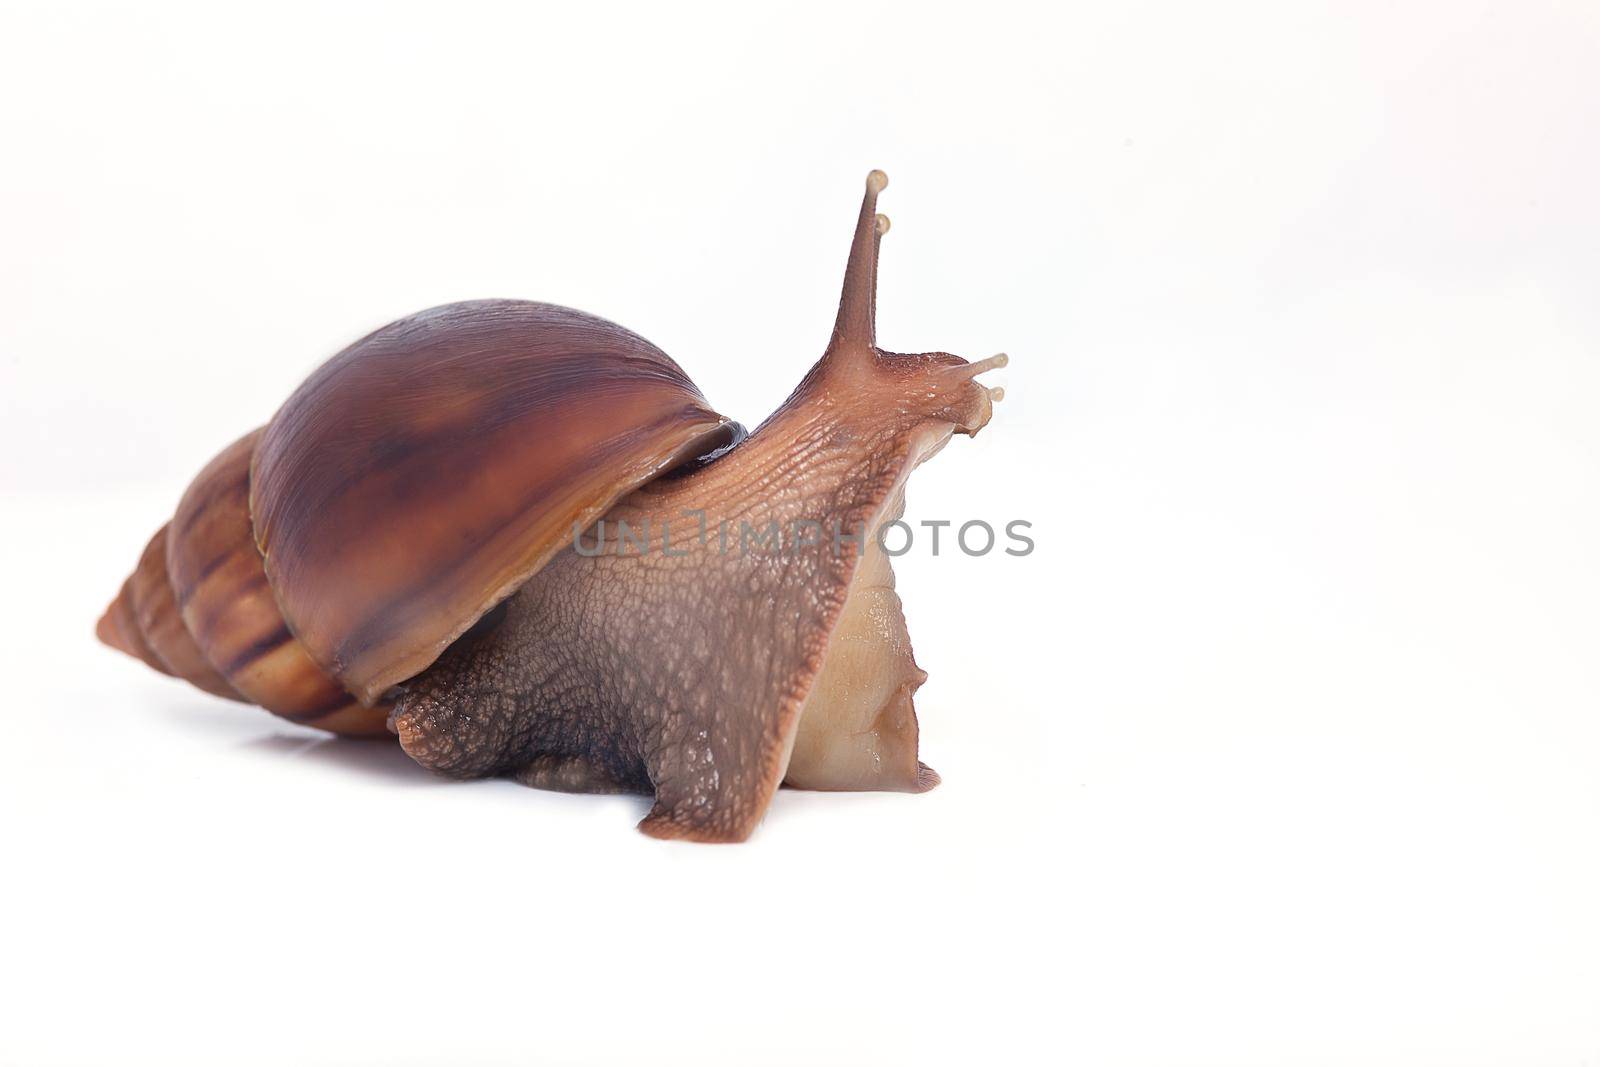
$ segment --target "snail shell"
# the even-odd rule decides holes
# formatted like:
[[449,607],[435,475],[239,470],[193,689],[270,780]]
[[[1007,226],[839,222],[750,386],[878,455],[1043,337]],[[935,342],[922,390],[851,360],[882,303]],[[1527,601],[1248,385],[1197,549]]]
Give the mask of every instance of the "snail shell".
[[428,666],[443,649],[532,574],[580,528],[646,480],[736,440],[743,428],[713,411],[679,365],[645,339],[604,319],[546,303],[494,300],[445,305],[391,323],[350,346],[313,373],[264,428],[233,442],[197,476],[96,629],[102,640],[208,692],[260,705],[286,718],[342,734],[385,733],[384,691]]

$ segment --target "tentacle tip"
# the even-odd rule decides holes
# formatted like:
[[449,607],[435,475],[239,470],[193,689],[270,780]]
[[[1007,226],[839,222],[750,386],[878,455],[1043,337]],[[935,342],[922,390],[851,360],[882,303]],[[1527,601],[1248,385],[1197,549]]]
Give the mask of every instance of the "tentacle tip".
[[888,233],[891,225],[890,220],[885,214],[877,214],[875,217],[875,232],[880,237]]
[[878,169],[873,169],[867,176],[866,183],[868,191],[874,194],[880,193],[887,187],[888,179],[886,173]]
[[994,387],[988,391],[991,403],[997,403],[1003,400],[1005,396],[1005,391],[1004,387]]
[[960,365],[956,370],[957,376],[963,379],[968,379],[976,377],[991,370],[1002,368],[1008,365],[1010,359],[1005,353],[1001,353],[972,363]]

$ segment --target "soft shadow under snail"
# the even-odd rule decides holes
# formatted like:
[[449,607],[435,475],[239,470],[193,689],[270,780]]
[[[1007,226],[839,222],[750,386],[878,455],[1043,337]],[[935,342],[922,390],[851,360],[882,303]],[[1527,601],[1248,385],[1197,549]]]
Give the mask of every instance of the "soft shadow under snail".
[[[571,791],[654,793],[655,803],[639,828],[656,837],[735,842],[749,837],[781,783],[812,789],[927,791],[940,780],[919,758],[913,694],[927,676],[914,662],[887,555],[869,533],[901,513],[908,474],[956,434],[976,434],[1003,393],[974,380],[1006,356],[970,363],[949,353],[895,354],[875,347],[877,249],[889,222],[874,209],[887,177],[870,173],[829,347],[783,405],[751,434],[714,411],[675,362],[635,333],[579,311],[526,301],[478,301],[439,307],[390,324],[345,349],[311,375],[268,423],[222,451],[195,479],[98,625],[100,640],[216,695],[260,705],[290,720],[346,735],[394,734],[419,764],[454,778],[506,775],[533,786]],[[686,536],[688,514],[702,530],[818,527],[820,543],[776,552],[732,551],[714,537]],[[601,521],[640,536],[574,543],[574,533]]]

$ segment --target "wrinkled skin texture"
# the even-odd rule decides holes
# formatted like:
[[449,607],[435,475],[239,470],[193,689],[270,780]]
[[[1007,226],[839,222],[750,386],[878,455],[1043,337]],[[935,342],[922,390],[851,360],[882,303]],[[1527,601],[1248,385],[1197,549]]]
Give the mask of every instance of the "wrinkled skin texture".
[[[965,362],[949,355],[907,356],[857,349],[825,358],[780,411],[734,451],[691,475],[651,483],[608,514],[603,528],[650,532],[648,546],[609,534],[598,557],[564,550],[508,602],[504,616],[450,649],[435,666],[405,686],[392,720],[407,752],[425,766],[458,777],[512,773],[532,785],[588,791],[654,791],[656,803],[640,828],[656,836],[711,841],[741,841],[754,829],[787,769],[801,708],[817,676],[859,559],[859,545],[846,535],[834,552],[832,532],[873,528],[916,460],[954,431],[974,433],[991,415],[987,391],[958,370]],[[808,520],[820,524],[823,544],[775,551],[739,547],[742,531],[789,530]],[[938,779],[914,764],[910,775],[876,787],[925,789]],[[719,531],[726,522],[729,548],[720,552]],[[698,535],[697,512],[705,513],[705,543]]]
[[[654,836],[716,842],[745,840],[759,822],[792,762],[803,708],[821,725],[802,744],[796,783],[812,787],[926,790],[939,779],[916,759],[917,727],[909,695],[925,677],[912,660],[886,560],[861,557],[880,521],[898,516],[909,471],[957,432],[974,434],[988,422],[997,395],[972,379],[1004,356],[976,365],[950,354],[903,355],[884,352],[874,342],[878,245],[889,223],[874,210],[884,175],[873,171],[856,225],[836,326],[828,350],[783,406],[747,439],[705,467],[649,483],[619,503],[601,522],[597,544],[563,550],[511,597],[499,618],[489,617],[401,690],[391,720],[405,750],[422,765],[451,776],[511,775],[530,785],[568,790],[654,792],[655,802],[639,828]],[[881,673],[889,698],[857,706],[817,687],[818,677],[839,679],[841,691]],[[825,671],[836,627],[855,662]],[[858,570],[860,611],[845,611]],[[768,547],[757,539],[775,527],[779,541]],[[795,544],[815,529],[818,544]]]

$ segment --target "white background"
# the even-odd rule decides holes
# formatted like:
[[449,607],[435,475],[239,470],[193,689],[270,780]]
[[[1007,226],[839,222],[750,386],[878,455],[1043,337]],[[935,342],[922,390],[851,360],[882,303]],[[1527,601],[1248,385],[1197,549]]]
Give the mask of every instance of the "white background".
[[[1593,3],[926,5],[644,6],[17,5],[0,14],[0,487],[3,494],[0,1063],[564,1063],[1593,1064],[1600,1061],[1600,309],[1600,10]],[[92,624],[192,475],[221,445],[262,420],[323,357],[388,319],[451,299],[505,295],[567,303],[623,322],[675,355],[718,408],[753,425],[785,396],[826,341],[864,174],[888,171],[879,341],[900,351],[1011,352],[1007,399],[981,438],[957,441],[913,480],[908,519],[1031,519],[1039,549],[1026,559],[909,555],[898,566],[912,637],[931,679],[919,695],[925,756],[946,782],[929,796],[782,793],[751,843],[723,848],[662,844],[632,831],[646,802],[434,781],[390,746],[335,743],[171,682],[92,642]]]

